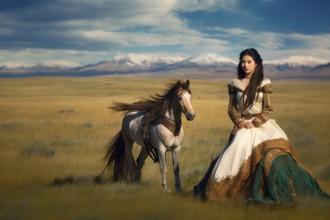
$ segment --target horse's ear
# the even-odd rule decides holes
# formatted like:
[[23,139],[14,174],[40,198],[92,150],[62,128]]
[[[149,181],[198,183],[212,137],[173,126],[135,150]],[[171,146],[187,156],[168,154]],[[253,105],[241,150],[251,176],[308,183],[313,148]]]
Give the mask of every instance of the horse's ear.
[[180,80],[178,80],[175,86],[177,89],[181,87],[181,84]]
[[189,89],[190,82],[191,81],[187,80],[184,86],[185,89]]

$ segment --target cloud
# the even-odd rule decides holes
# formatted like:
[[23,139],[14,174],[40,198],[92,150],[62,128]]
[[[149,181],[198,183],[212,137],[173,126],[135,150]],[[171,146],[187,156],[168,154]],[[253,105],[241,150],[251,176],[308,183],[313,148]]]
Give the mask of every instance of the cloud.
[[42,63],[42,64],[48,66],[52,66],[57,67],[55,66],[66,67],[71,67],[69,68],[81,66],[81,64],[71,61],[65,60],[47,60]]
[[[261,51],[266,54],[271,58],[279,57],[283,58],[289,57],[295,55],[300,55],[313,56],[321,58],[325,58],[329,59],[330,55],[330,48],[325,47],[325,45],[330,45],[330,34],[318,34],[312,35],[292,33],[286,34],[282,33],[268,32],[256,32],[238,28],[230,28],[214,27],[210,29],[214,32],[214,34],[219,38],[227,40],[231,39],[232,41],[233,48],[242,49],[249,47],[253,47],[257,48]],[[295,45],[299,45],[299,47],[295,47]]]
[[[47,3],[40,1],[28,1],[24,7],[17,7],[14,11],[8,3],[1,9],[0,40],[5,43],[0,44],[3,49],[16,48],[50,48],[88,50],[102,50],[102,48],[115,47],[117,42],[116,33],[126,35],[132,29],[139,31],[146,28],[149,30],[142,35],[145,37],[149,32],[151,38],[161,34],[167,33],[171,34],[180,31],[188,31],[186,24],[174,15],[172,10],[177,1],[171,0],[155,1],[139,0],[131,0],[127,1],[117,0],[101,0],[97,1],[77,0],[68,1],[58,0],[54,0]],[[95,40],[102,39],[102,44]],[[122,45],[123,41],[118,41],[119,45]],[[98,37],[92,33],[101,35]]]
[[[62,59],[63,55],[76,61],[77,56],[73,55],[72,50],[77,54],[90,53],[95,55],[103,52],[109,56],[114,53],[139,47],[151,48],[160,47],[175,47],[181,50],[175,53],[191,53],[195,54],[202,51],[213,52],[229,50],[228,42],[219,39],[211,38],[188,25],[186,21],[177,16],[176,12],[190,10],[209,10],[217,8],[228,10],[234,6],[237,1],[220,1],[202,0],[197,2],[191,1],[167,0],[160,1],[138,0],[100,0],[96,1],[82,0],[76,0],[66,1],[62,0],[44,1],[36,1],[28,0],[14,6],[7,3],[0,9],[2,21],[0,25],[0,48],[6,50],[7,56],[24,61],[22,54],[30,54],[24,58],[35,64],[42,53],[42,59]],[[92,60],[85,59],[86,55],[81,56],[82,62],[87,62]],[[94,58],[92,62],[104,57],[99,56]],[[4,63],[4,58],[0,58],[0,62]],[[15,54],[11,53],[14,49]]]
[[213,27],[212,30],[215,31],[219,38],[235,40],[235,41],[241,48],[243,45],[247,45],[244,47],[249,47],[248,45],[255,47],[264,48],[264,49],[273,50],[279,49],[284,46],[283,39],[284,35],[282,34],[275,33],[271,32],[260,32],[256,33],[252,31],[247,30],[238,28],[231,28]]
[[178,0],[175,5],[177,11],[196,11],[200,10],[203,11],[207,11],[218,10],[218,9],[230,11],[237,10],[237,5],[239,1],[239,0],[198,0],[193,1],[189,0]]
[[87,64],[104,59],[109,58],[109,53],[104,51],[89,51],[67,50],[40,49],[21,49],[17,50],[0,50],[0,66],[4,65],[8,67],[30,66],[44,63],[45,62],[49,63],[51,60],[55,63],[58,62],[62,62],[67,67],[69,63],[71,66],[75,66],[83,64]]
[[[52,60],[58,60],[58,62],[79,63],[87,64],[110,58],[121,52],[136,53],[169,53],[189,55],[193,55],[203,52],[218,53],[222,55],[233,54],[230,58],[236,58],[238,52],[247,47],[256,47],[271,57],[280,56],[291,56],[293,52],[304,53],[310,53],[314,56],[330,56],[329,49],[323,45],[330,45],[329,34],[310,35],[297,33],[284,34],[267,31],[254,31],[236,26],[229,28],[218,26],[213,27],[206,24],[203,28],[194,27],[187,17],[180,16],[180,13],[201,11],[208,12],[224,12],[235,15],[237,19],[242,12],[241,8],[242,0],[164,0],[160,1],[140,0],[54,0],[50,1],[38,0],[17,0],[3,2],[0,9],[0,66],[5,63],[40,63]],[[262,3],[277,2],[270,0],[261,0]],[[259,14],[249,13],[254,16],[259,16]],[[299,50],[293,45],[300,45]]]
[[313,35],[295,34],[290,34],[289,37],[294,40],[300,41],[307,46],[312,47],[320,48],[324,48],[326,44],[329,48],[330,42],[330,34],[323,34]]

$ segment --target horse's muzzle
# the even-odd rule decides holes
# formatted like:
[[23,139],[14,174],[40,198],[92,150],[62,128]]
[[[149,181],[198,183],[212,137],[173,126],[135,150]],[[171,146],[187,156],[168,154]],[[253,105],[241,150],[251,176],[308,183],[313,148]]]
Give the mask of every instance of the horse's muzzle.
[[190,121],[194,120],[195,116],[195,114],[189,113],[187,113],[186,116],[187,120]]

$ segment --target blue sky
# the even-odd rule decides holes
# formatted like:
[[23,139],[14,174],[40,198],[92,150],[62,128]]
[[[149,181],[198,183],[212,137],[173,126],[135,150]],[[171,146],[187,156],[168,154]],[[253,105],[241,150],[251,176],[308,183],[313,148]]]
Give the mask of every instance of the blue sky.
[[39,63],[68,65],[87,64],[110,59],[119,54],[134,53],[165,55],[179,55],[187,57],[196,55],[200,53],[215,53],[236,60],[240,51],[246,48],[253,47],[257,49],[266,61],[287,58],[291,56],[310,56],[330,60],[330,1],[324,0],[212,0],[162,0],[158,1],[144,0],[54,0],[50,1],[38,0],[13,0],[0,3],[0,65],[15,66],[35,64]]

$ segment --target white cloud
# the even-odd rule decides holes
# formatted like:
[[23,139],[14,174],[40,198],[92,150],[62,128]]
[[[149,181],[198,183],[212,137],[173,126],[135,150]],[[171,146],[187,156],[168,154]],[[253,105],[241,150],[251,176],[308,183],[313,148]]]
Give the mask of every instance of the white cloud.
[[54,65],[62,63],[65,66],[78,66],[84,64],[88,64],[101,61],[99,60],[107,59],[112,56],[111,52],[99,51],[88,51],[66,50],[39,49],[24,49],[20,50],[0,50],[0,66],[14,67],[27,66],[31,66],[39,64],[50,63],[52,62]]
[[291,34],[289,35],[292,40],[296,40],[302,42],[305,46],[306,44],[311,47],[323,48],[330,45],[330,34],[309,35],[300,34]]
[[58,66],[63,67],[67,67],[69,68],[81,66],[81,64],[79,64],[79,63],[67,60],[47,60],[42,63],[43,65],[56,67]]
[[234,40],[237,44],[241,45],[245,45],[249,48],[248,44],[249,45],[256,47],[273,50],[278,49],[284,46],[283,40],[283,35],[281,34],[270,32],[258,32],[258,33],[238,28],[226,28],[216,27],[212,29],[216,31],[217,31],[218,37],[230,40]]
[[229,11],[236,10],[237,2],[238,4],[239,0],[193,0],[177,0],[175,6],[176,6],[176,10],[181,11],[192,11],[203,10],[207,11],[220,9]]
[[[242,49],[249,47],[255,47],[261,51],[265,54],[271,59],[287,58],[291,56],[300,55],[311,56],[325,59],[330,60],[330,48],[324,45],[330,45],[330,34],[308,35],[292,33],[294,34],[287,34],[271,32],[255,32],[243,29],[237,28],[230,28],[214,27],[213,29],[218,38],[232,40],[231,45],[233,45],[233,48]],[[292,48],[296,48],[289,44],[293,43],[297,45],[303,45],[298,48],[294,49]]]

